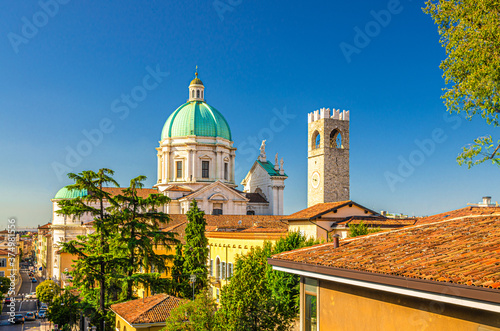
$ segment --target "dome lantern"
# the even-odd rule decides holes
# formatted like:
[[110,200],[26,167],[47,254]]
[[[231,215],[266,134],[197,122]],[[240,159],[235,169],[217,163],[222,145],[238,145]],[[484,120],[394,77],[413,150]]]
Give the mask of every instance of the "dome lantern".
[[187,101],[204,101],[204,86],[202,82],[198,77],[198,66],[196,66],[196,68],[195,79],[192,80],[189,86],[189,100]]

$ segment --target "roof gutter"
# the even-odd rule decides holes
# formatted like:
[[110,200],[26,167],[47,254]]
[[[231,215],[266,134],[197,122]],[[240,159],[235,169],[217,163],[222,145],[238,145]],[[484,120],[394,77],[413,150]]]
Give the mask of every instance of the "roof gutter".
[[500,313],[500,291],[488,288],[476,287],[450,283],[445,283],[405,277],[373,273],[361,271],[315,265],[269,258],[268,263],[272,265],[274,270],[295,274],[303,276],[372,289],[436,301],[489,311]]

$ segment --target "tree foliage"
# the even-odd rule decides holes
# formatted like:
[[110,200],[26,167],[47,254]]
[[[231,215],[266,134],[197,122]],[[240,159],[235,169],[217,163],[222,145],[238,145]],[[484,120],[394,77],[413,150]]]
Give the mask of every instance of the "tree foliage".
[[[0,295],[3,295],[9,292],[10,285],[11,281],[10,278],[6,277],[0,277]],[[0,298],[1,300],[1,296]]]
[[77,256],[70,273],[73,277],[72,282],[84,298],[82,305],[86,315],[91,318],[91,323],[99,325],[99,330],[104,330],[105,319],[108,330],[112,328],[113,315],[109,310],[110,305],[117,302],[134,299],[133,286],[140,286],[156,291],[163,291],[170,286],[156,271],[163,271],[167,269],[167,262],[173,257],[163,254],[158,254],[154,251],[159,245],[168,250],[170,244],[178,242],[170,232],[166,232],[161,229],[169,220],[168,215],[160,211],[162,206],[168,202],[168,198],[160,194],[151,194],[145,198],[138,194],[146,177],[140,176],[131,180],[128,188],[122,190],[121,194],[113,196],[103,187],[108,184],[118,185],[112,177],[114,171],[107,169],[101,169],[97,172],[85,171],[79,174],[68,174],[76,182],[67,188],[85,190],[89,193],[84,197],[59,201],[60,209],[58,213],[77,218],[85,214],[93,217],[94,233],[84,236],[78,236],[76,240],[61,244],[63,251]]
[[375,228],[371,228],[366,225],[362,220],[359,224],[349,224],[349,228],[348,237],[355,237],[368,234],[375,233],[381,231],[380,227]]
[[155,249],[159,244],[168,251],[171,244],[178,244],[172,232],[162,231],[161,227],[170,221],[169,215],[157,209],[169,202],[169,198],[161,194],[151,194],[146,198],[139,196],[138,192],[144,185],[145,176],[138,176],[130,181],[130,186],[122,191],[123,193],[114,197],[117,205],[110,208],[116,222],[118,223],[116,240],[113,247],[114,255],[122,258],[121,266],[124,270],[123,282],[125,291],[124,300],[133,300],[133,286],[140,286],[144,288],[158,287],[159,275],[156,271],[164,271],[168,269],[168,262],[173,260],[173,256],[164,254],[156,254]]
[[185,293],[189,293],[188,298],[192,298],[191,288],[189,285],[187,275],[184,274],[184,267],[185,259],[183,253],[183,246],[179,243],[176,247],[176,252],[173,263],[172,274],[172,290],[171,294],[177,297],[185,297]]
[[[196,281],[194,285],[194,289],[195,295],[201,292],[208,285],[208,278],[207,261],[209,252],[208,245],[208,240],[205,235],[206,221],[204,217],[204,211],[200,210],[195,200],[192,200],[189,211],[187,213],[188,224],[187,224],[185,232],[186,243],[184,247],[184,272],[185,276],[192,274],[196,275]],[[183,297],[189,297],[189,293],[186,291]]]
[[216,306],[215,302],[210,298],[206,290],[197,295],[194,301],[188,301],[171,311],[170,315],[167,319],[166,324],[166,330],[171,331],[210,331],[215,330],[216,326],[215,316]]
[[45,280],[36,287],[36,294],[37,298],[40,302],[49,303],[47,304],[52,303],[53,299],[57,296],[59,295],[60,289],[58,285],[52,280]]
[[54,323],[64,327],[68,330],[79,321],[80,315],[80,306],[78,301],[78,297],[72,294],[68,291],[66,291],[61,295],[55,297],[47,312],[47,318]]
[[[500,8],[498,0],[428,0],[423,12],[430,14],[438,28],[441,45],[446,48],[447,57],[440,65],[446,85],[443,96],[444,101],[448,111],[459,113],[464,112],[469,119],[479,114],[489,124],[495,127],[499,125],[498,116],[500,112],[500,26],[499,22]],[[464,147],[462,152],[457,159],[460,165],[465,164],[469,167],[489,160],[500,166],[500,154],[498,148],[500,144],[500,140],[496,141],[490,136],[478,137],[473,143]]]
[[308,240],[298,232],[291,232],[284,238],[279,239],[274,245],[266,241],[263,246],[253,249],[246,255],[239,257],[235,266],[235,271],[230,283],[223,288],[221,295],[221,306],[216,315],[218,328],[222,330],[290,330],[294,321],[297,317],[299,310],[300,289],[299,284],[300,280],[299,276],[273,270],[267,262],[268,258],[275,254],[312,245],[319,242],[312,240]]

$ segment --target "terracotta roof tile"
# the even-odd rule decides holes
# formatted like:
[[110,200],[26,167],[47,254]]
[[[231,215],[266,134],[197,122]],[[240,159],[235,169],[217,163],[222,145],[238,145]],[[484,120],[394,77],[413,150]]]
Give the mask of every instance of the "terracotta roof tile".
[[393,228],[396,227],[400,227],[414,225],[417,219],[396,219],[388,218],[381,216],[372,216],[374,217],[366,216],[353,216],[337,220],[335,219],[331,219],[336,223],[331,227],[347,227],[351,224],[359,224],[362,222],[366,225],[372,227],[382,227],[380,228],[389,227]]
[[293,220],[315,219],[336,209],[349,205],[355,205],[368,211],[373,214],[377,214],[377,213],[365,207],[360,205],[355,202],[350,200],[345,200],[347,201],[342,201],[326,203],[320,203],[305,209],[297,212],[288,216],[288,219]]
[[[219,231],[235,231],[258,232],[263,233],[268,232],[272,233],[279,232],[284,232],[288,231],[288,223],[286,220],[286,216],[262,215],[205,215],[205,220],[207,221],[206,232]],[[187,215],[183,214],[170,214],[171,220],[167,226],[162,229],[165,231],[172,231],[178,233],[178,238],[182,241],[184,238],[184,232],[187,225]]]
[[395,230],[342,240],[339,248],[334,248],[332,243],[323,244],[279,254],[271,258],[275,259],[293,261],[309,264],[415,278],[500,289],[500,216],[482,216],[480,217],[464,217],[460,219],[450,220],[407,227]]
[[49,229],[51,224],[50,222],[48,223],[38,227],[38,229]]
[[[142,189],[137,189],[137,193],[139,197],[145,198],[149,197],[150,194],[156,194],[161,193],[155,188],[140,188]],[[104,187],[103,190],[104,191],[114,196],[121,194],[123,194],[123,190],[127,188],[108,187]]]
[[129,324],[160,323],[164,323],[172,310],[177,307],[182,303],[182,299],[165,294],[158,294],[143,299],[139,299],[117,304],[112,305],[111,308],[114,312],[126,320]]
[[434,215],[430,216],[422,217],[417,219],[416,224],[426,224],[454,218],[458,217],[469,216],[497,215],[500,216],[500,207],[480,207],[470,206],[463,208],[459,209]]

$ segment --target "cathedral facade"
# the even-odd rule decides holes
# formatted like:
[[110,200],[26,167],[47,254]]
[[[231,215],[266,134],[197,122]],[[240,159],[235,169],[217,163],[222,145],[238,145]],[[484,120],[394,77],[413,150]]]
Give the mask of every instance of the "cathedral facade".
[[155,187],[170,198],[171,202],[165,207],[168,214],[186,214],[192,200],[196,200],[199,206],[206,214],[219,215],[283,215],[284,182],[287,177],[283,169],[283,160],[279,165],[277,155],[274,164],[266,159],[265,140],[262,144],[259,157],[255,162],[243,181],[243,190],[238,190],[235,178],[235,149],[229,124],[221,113],[205,101],[205,86],[196,73],[196,78],[192,80],[189,86],[189,100],[176,109],[168,118],[164,125],[161,135],[160,145],[157,149],[158,179]]

